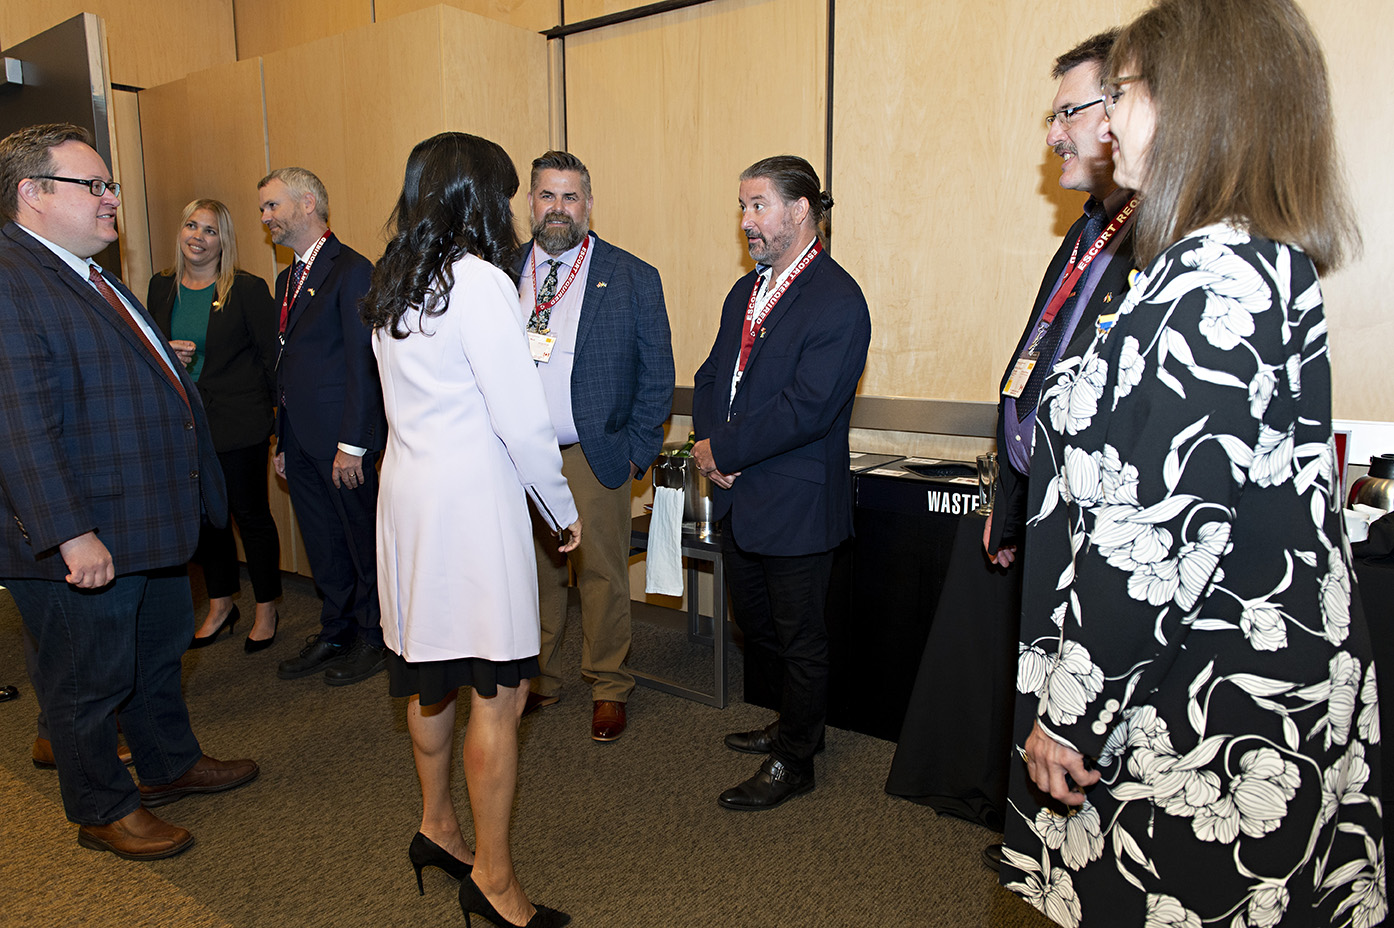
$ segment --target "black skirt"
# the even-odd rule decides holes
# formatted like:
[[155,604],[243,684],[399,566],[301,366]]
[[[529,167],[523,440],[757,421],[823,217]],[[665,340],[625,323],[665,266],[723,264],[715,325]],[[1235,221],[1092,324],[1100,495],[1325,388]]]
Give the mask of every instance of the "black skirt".
[[482,698],[497,696],[498,687],[515,688],[523,681],[541,674],[537,656],[502,662],[470,657],[439,661],[411,662],[388,650],[389,694],[394,697],[418,696],[421,706],[431,706],[443,700],[459,687],[472,687]]

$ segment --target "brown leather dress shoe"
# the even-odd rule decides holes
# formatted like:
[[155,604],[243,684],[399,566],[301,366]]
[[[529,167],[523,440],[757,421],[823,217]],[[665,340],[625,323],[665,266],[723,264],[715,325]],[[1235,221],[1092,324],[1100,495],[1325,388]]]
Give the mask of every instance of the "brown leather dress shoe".
[[256,778],[259,772],[258,764],[251,760],[219,761],[205,754],[181,777],[169,784],[149,785],[143,783],[138,786],[145,807],[155,807],[173,802],[190,795],[219,792],[236,788]]
[[133,860],[153,860],[174,856],[189,848],[194,842],[193,836],[185,829],[165,822],[155,816],[142,806],[126,816],[106,825],[81,825],[78,831],[79,846],[100,851],[109,851],[124,859]]
[[[44,769],[55,769],[56,765],[50,739],[36,738],[31,749],[32,764],[37,768]],[[128,746],[119,743],[117,753],[118,759],[124,764],[129,766],[132,762],[132,755]]]
[[606,742],[617,740],[623,733],[627,725],[625,703],[611,700],[595,700],[593,709],[592,736],[595,741]]

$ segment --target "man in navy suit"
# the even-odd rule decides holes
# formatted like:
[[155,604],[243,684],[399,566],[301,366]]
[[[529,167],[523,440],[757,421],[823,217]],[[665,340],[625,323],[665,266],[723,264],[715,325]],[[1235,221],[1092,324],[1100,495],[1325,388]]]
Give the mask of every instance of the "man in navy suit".
[[640,478],[658,455],[675,385],[670,333],[659,273],[652,266],[590,234],[591,184],[587,167],[570,152],[549,151],[533,161],[529,197],[533,238],[519,259],[520,301],[528,320],[529,337],[562,451],[563,470],[587,530],[581,546],[567,555],[558,554],[555,540],[540,526],[536,536],[542,640],[539,661],[542,673],[528,694],[528,711],[558,701],[561,684],[559,654],[567,619],[568,558],[577,575],[583,631],[582,676],[591,685],[593,701],[592,738],[603,743],[619,738],[627,725],[626,704],[635,682],[625,663],[631,646],[629,563],[631,528],[631,481]]
[[359,302],[369,288],[372,266],[368,260],[339,241],[328,228],[328,194],[317,176],[301,167],[277,169],[258,183],[261,216],[275,244],[292,249],[296,261],[277,277],[275,303],[280,309],[276,470],[287,482],[315,582],[323,597],[320,633],[310,638],[299,656],[280,662],[277,676],[289,680],[323,672],[326,683],[343,686],[364,680],[386,667],[376,583],[375,526],[378,475],[374,457],[385,445],[387,427],[369,329],[359,318]]
[[818,228],[831,204],[809,162],[791,155],[762,159],[742,173],[740,182],[741,226],[757,268],[737,281],[724,302],[717,341],[694,378],[693,419],[698,439],[692,456],[715,484],[714,515],[721,520],[723,561],[735,619],[744,632],[748,656],[763,666],[768,679],[782,680],[781,715],[768,728],[726,736],[726,746],[739,751],[771,755],[752,778],[720,794],[720,805],[735,810],[766,810],[815,787],[813,758],[823,742],[829,664],[825,609],[834,549],[851,534],[853,516],[848,435],[855,390],[865,364],[871,329],[867,304],[856,282],[822,249]]
[[[40,125],[18,131],[0,142],[0,208],[6,221],[0,236],[0,521],[0,583],[9,588],[37,647],[34,683],[45,714],[66,815],[77,824],[80,845],[135,860],[169,857],[192,845],[190,832],[156,818],[148,809],[194,794],[230,789],[256,778],[258,766],[250,760],[223,762],[205,756],[193,733],[180,687],[181,657],[193,633],[192,603],[184,565],[193,553],[203,517],[222,525],[228,516],[225,489],[198,391],[135,296],[90,259],[115,241],[119,188],[85,130],[71,125]],[[141,780],[138,788],[116,755],[118,716]]]

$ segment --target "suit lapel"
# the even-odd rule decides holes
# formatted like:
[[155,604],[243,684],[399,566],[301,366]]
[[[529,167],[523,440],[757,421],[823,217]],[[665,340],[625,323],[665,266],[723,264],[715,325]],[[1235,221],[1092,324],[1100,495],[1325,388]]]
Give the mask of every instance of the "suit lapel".
[[607,286],[616,266],[615,251],[595,236],[589,258],[590,265],[585,286],[573,352],[577,355],[581,354],[581,348],[593,326],[608,292]]
[[[294,303],[289,309],[286,330],[287,338],[314,299],[316,293],[323,285],[332,271],[334,261],[339,253],[341,247],[337,237],[331,234],[320,249],[309,268],[306,279]],[[286,278],[288,290],[292,284],[289,271]]]
[[756,334],[750,355],[747,360],[747,370],[754,364],[764,345],[774,333],[775,329],[797,301],[802,291],[817,274],[823,266],[826,254],[821,251],[813,261],[798,275],[794,278],[787,289],[765,318]]
[[[16,228],[13,232],[7,228],[6,233],[34,255],[39,264],[54,274],[58,280],[70,290],[98,317],[102,319],[147,363],[161,375],[161,380],[167,382],[166,371],[159,367],[163,362],[153,355],[148,344],[102,296],[92,284],[78,275],[75,270],[38,240]],[[108,278],[153,330],[154,324],[138,299],[120,282]],[[163,346],[157,346],[157,350],[163,350]]]

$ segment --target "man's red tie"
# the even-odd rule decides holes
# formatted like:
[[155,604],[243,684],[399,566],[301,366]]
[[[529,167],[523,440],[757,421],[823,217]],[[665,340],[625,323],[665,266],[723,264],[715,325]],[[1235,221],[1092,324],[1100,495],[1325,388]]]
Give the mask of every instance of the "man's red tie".
[[127,325],[156,360],[159,368],[172,383],[187,406],[189,405],[188,397],[182,383],[160,352],[150,341],[122,302],[118,295],[102,275],[96,265],[89,265],[89,279],[103,297]]

